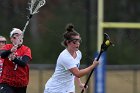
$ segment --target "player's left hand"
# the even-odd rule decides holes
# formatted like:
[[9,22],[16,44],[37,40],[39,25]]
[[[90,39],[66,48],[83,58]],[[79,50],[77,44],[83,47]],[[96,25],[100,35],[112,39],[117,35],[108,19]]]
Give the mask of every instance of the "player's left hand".
[[82,83],[78,86],[83,89],[84,89],[84,90],[88,88],[88,86],[84,87],[86,85]]
[[8,60],[14,60],[16,58],[16,54],[14,52],[10,54],[8,58],[10,59]]

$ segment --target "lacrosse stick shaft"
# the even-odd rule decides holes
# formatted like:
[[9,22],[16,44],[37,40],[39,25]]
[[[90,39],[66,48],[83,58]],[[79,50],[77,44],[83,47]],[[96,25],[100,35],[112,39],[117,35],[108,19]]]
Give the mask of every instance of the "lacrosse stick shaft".
[[[107,49],[111,44],[112,46],[111,40],[110,42],[110,38],[108,34],[104,33],[104,38],[103,42],[101,46],[100,52],[96,60],[97,61],[98,61],[102,53],[107,50]],[[89,75],[87,80],[84,86],[85,89],[87,85],[93,72],[95,69],[96,68],[93,68]],[[81,93],[85,92],[84,91],[84,89],[82,89]],[[109,43],[108,44],[108,42],[109,42]]]
[[31,18],[32,18],[33,15],[30,15],[25,25],[23,31],[23,35],[29,23]]
[[[93,68],[89,75],[87,80],[84,86],[85,89],[87,85],[93,72],[95,68]],[[104,51],[100,51],[100,52],[96,60],[97,61],[98,61],[100,57],[103,52]],[[81,93],[85,92],[84,91],[84,89],[82,89]]]
[[17,70],[18,65],[16,63],[14,69],[15,70]]

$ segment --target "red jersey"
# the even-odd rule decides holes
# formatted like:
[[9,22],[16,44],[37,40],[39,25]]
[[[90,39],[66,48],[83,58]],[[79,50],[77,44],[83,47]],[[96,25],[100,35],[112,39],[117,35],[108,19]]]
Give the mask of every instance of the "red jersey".
[[[29,79],[29,67],[28,63],[25,67],[18,66],[16,70],[14,70],[15,66],[15,65],[11,60],[10,62],[9,58],[5,58],[4,61],[3,65],[3,69],[0,81],[0,83],[6,83],[10,85],[10,86],[19,87],[23,87],[28,85]],[[17,58],[21,58],[26,55],[27,56],[31,58],[29,59],[32,59],[31,55],[31,51],[30,48],[29,48],[26,46],[22,45],[21,47],[17,49],[16,54]],[[11,44],[6,44],[3,49],[4,50],[9,50],[14,46]]]
[[3,64],[4,59],[0,58],[0,79],[1,77]]

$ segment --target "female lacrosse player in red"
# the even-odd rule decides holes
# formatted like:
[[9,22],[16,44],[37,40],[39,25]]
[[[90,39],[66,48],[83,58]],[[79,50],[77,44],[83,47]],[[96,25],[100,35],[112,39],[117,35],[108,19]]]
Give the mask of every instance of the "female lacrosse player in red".
[[32,57],[31,56],[31,52],[30,48],[29,48],[21,43],[23,43],[22,31],[19,29],[15,28],[11,31],[10,36],[10,37],[12,44],[7,44],[2,48],[3,52],[1,54],[1,58],[3,58],[4,59],[2,75],[1,74],[0,85],[0,93],[26,93],[26,89],[28,84],[29,78],[29,69],[28,62],[31,61]]
[[[4,45],[5,45],[7,40],[6,39],[5,37],[1,36],[0,37],[0,53],[3,51],[1,50]],[[4,58],[3,60],[0,56],[0,78],[1,76],[3,64]]]
[[66,28],[67,31],[63,34],[64,38],[63,44],[66,48],[60,54],[57,60],[57,62],[54,74],[52,76],[47,82],[45,85],[45,88],[44,93],[75,93],[75,88],[74,81],[75,79],[78,83],[80,87],[84,88],[84,84],[81,83],[80,78],[81,77],[89,73],[92,69],[96,67],[99,63],[98,61],[94,61],[92,65],[84,69],[80,70],[79,69],[80,61],[82,57],[81,53],[79,49],[80,44],[81,40],[80,34],[74,30],[74,26],[72,24],[68,24]]

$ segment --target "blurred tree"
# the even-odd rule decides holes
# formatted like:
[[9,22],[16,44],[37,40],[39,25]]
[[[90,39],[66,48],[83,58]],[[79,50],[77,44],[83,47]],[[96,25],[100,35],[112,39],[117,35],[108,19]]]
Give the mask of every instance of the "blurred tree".
[[[138,30],[140,29],[107,29],[104,31],[109,31],[112,36],[113,33],[115,37],[114,40],[116,44],[116,46],[114,50],[110,52],[109,52],[108,56],[111,56],[114,52],[116,57],[114,57],[110,58],[108,64],[139,64],[139,60],[140,60],[138,56],[140,51],[136,48],[139,47],[138,41],[140,38],[140,32]],[[140,9],[140,5],[139,7],[140,1],[138,0],[133,0],[135,1],[129,0],[116,0],[118,1],[112,0],[105,0],[105,5],[104,10],[105,17],[104,21],[109,22],[140,22],[140,16],[139,18],[140,13],[138,12]],[[117,60],[114,62],[112,61]],[[134,52],[134,56],[133,54]],[[114,31],[111,31],[112,30]]]
[[[39,13],[33,16],[33,17],[30,24],[27,28],[25,34],[24,43],[31,47],[33,55],[33,63],[55,63],[58,55],[63,49],[63,48],[60,43],[63,40],[62,35],[65,31],[65,27],[67,23],[73,23],[75,26],[77,31],[81,34],[82,40],[83,41],[80,48],[83,54],[83,60],[82,58],[83,63],[88,63],[92,58],[93,60],[93,56],[97,49],[96,50],[97,32],[97,0],[91,0],[90,3],[85,3],[88,1],[86,0],[47,0],[47,1],[46,5],[41,8]],[[140,34],[139,29],[105,29],[105,33],[106,31],[110,35],[114,42],[116,46],[109,49],[107,53],[107,58],[108,64],[139,64],[139,54],[140,52],[138,48],[140,47],[139,41],[140,37]],[[0,12],[1,10],[0,21],[1,19],[0,25],[1,31],[0,29],[0,34],[6,36],[7,38],[9,37],[9,33],[13,27],[17,27],[18,28],[23,29],[24,26],[27,20],[26,16],[30,15],[28,9],[27,11],[28,5],[29,0],[0,0]],[[104,0],[104,21],[109,22],[140,22],[140,5],[139,7],[140,1],[138,0]]]

